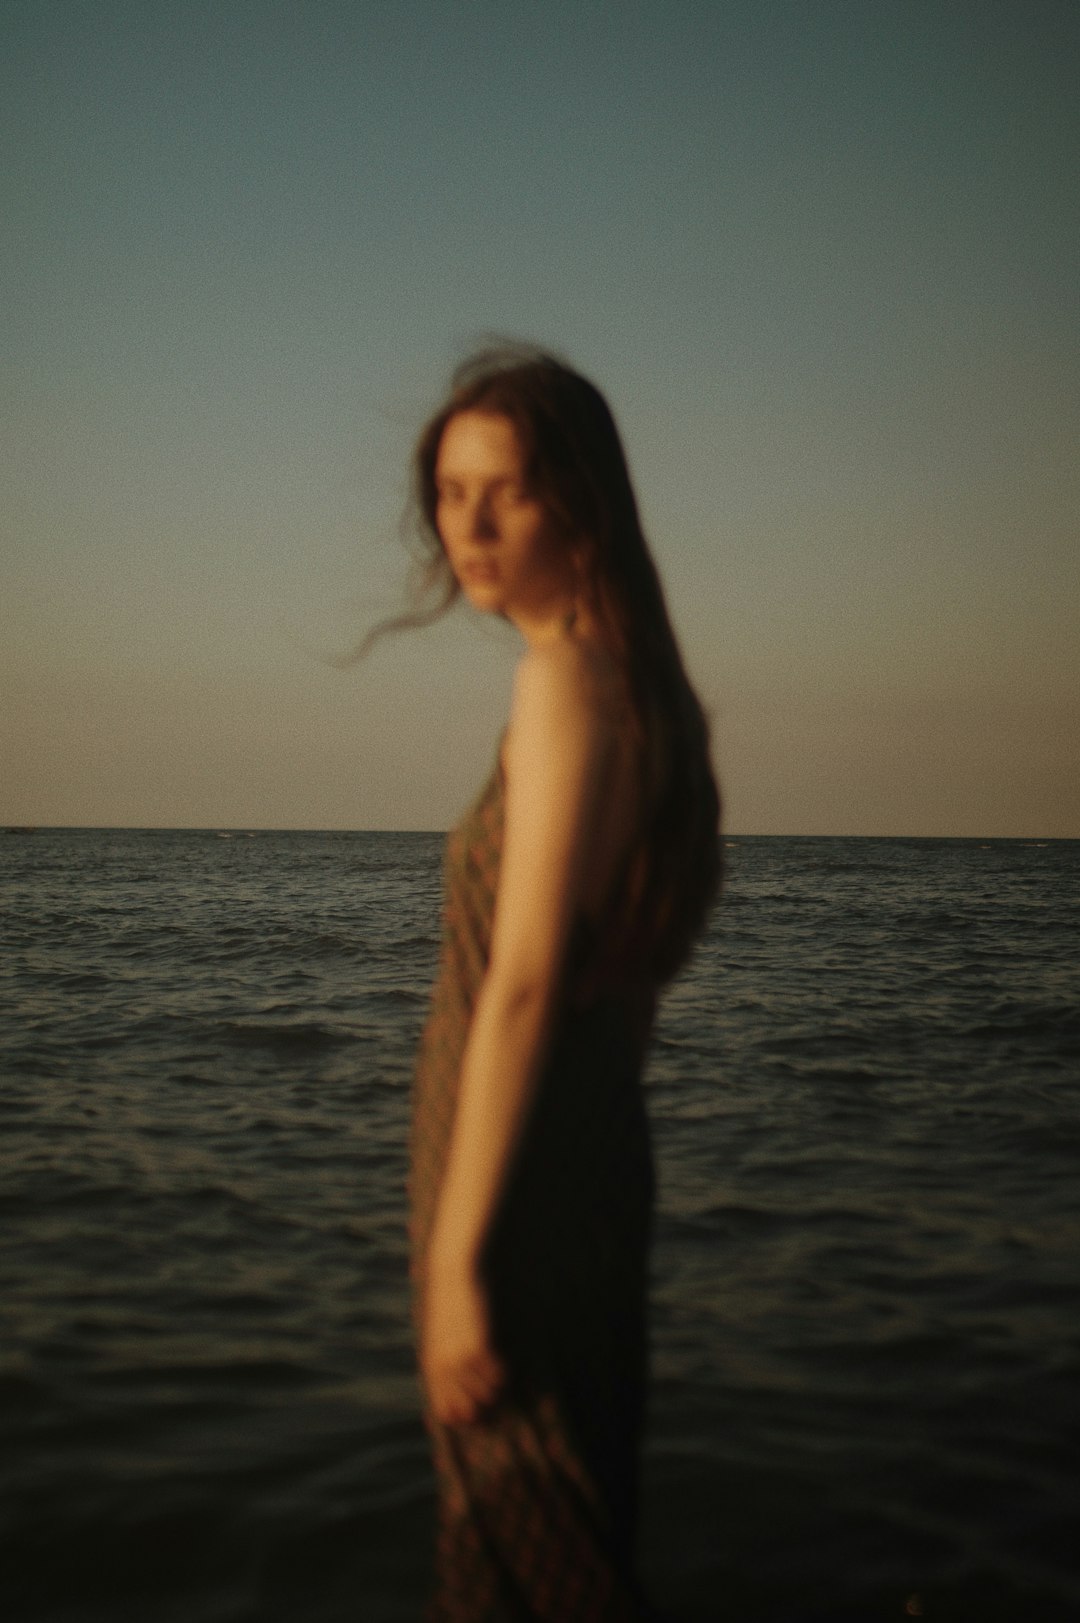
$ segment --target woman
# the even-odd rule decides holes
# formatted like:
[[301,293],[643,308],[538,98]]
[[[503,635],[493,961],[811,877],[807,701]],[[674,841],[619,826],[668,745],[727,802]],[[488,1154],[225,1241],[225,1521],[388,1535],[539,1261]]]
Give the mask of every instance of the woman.
[[685,675],[641,527],[618,432],[602,395],[568,366],[540,352],[488,353],[459,370],[449,399],[423,432],[415,455],[419,513],[446,604],[461,590],[475,608],[510,620],[524,639],[508,724],[491,778],[448,842],[444,950],[416,1071],[411,1157],[411,1237],[422,1378],[440,1488],[434,1619],[632,1619],[647,1615],[632,1574],[638,1454],[645,1376],[645,1292],[653,1170],[639,1081],[658,988],[683,961],[718,884],[717,799],[702,712]]

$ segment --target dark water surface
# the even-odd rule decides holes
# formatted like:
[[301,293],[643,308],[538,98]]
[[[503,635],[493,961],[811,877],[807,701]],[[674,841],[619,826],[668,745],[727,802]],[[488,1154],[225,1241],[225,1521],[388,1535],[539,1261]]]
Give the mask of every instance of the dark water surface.
[[[403,1623],[418,1616],[427,1576],[431,1489],[411,1358],[403,1225],[404,1148],[411,1060],[437,952],[440,838],[425,835],[44,830],[0,839],[0,1619],[8,1623]],[[811,1618],[1055,1623],[1080,1617],[1080,842],[764,839],[731,841],[726,900],[693,964],[666,999],[649,1073],[661,1186],[654,1274],[654,1387],[647,1458],[643,1566],[670,1623],[807,1623]]]

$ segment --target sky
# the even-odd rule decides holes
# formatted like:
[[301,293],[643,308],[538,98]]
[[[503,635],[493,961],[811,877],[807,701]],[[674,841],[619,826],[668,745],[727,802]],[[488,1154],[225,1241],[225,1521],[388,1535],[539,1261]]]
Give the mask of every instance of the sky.
[[1080,837],[1080,190],[1080,7],[1069,0],[416,0],[0,0],[0,461],[0,825],[443,829],[486,775],[507,708],[516,635],[462,607],[433,629],[390,637],[348,672],[330,660],[403,603],[410,556],[402,528],[411,446],[458,361],[493,333],[551,346],[598,382],[614,407],[688,667],[709,713],[729,833]]

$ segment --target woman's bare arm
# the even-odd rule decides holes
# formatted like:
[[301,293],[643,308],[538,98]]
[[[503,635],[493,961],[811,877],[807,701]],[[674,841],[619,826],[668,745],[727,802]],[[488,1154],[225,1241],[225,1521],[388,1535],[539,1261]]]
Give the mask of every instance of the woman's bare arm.
[[428,1290],[421,1358],[435,1417],[449,1422],[469,1420],[495,1396],[503,1375],[492,1347],[478,1271],[480,1256],[539,1076],[556,1007],[572,925],[581,902],[588,863],[593,860],[603,796],[610,778],[615,735],[598,702],[587,651],[565,641],[526,654],[519,669],[506,748],[507,789],[503,848],[489,967],[480,991],[463,1060],[456,1113],[428,1257]]

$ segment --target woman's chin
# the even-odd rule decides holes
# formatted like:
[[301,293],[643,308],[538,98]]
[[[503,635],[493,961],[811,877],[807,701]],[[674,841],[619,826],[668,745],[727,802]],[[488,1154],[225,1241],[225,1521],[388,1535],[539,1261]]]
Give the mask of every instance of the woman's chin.
[[464,595],[472,607],[480,612],[499,614],[503,612],[502,592],[497,582],[475,578],[462,581],[461,586]]

